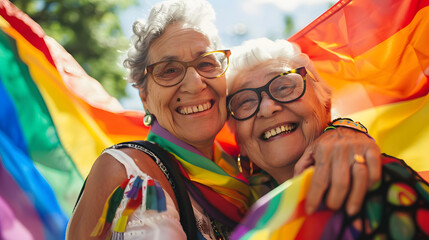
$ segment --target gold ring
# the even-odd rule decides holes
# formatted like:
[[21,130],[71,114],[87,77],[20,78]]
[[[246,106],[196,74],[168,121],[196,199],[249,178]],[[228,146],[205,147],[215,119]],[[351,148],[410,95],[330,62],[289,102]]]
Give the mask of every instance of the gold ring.
[[356,163],[365,164],[366,164],[366,160],[365,159],[362,155],[358,154],[354,154],[354,159]]

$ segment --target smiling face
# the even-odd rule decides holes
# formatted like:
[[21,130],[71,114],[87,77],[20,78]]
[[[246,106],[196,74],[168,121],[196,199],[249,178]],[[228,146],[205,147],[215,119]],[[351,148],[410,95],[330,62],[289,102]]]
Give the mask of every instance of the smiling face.
[[[226,96],[226,83],[224,75],[214,79],[207,79],[199,75],[193,67],[189,67],[182,82],[175,86],[169,87],[163,87],[154,82],[151,76],[148,77],[147,90],[140,89],[140,95],[145,108],[147,108],[157,119],[160,125],[181,140],[195,147],[208,157],[211,158],[212,145],[216,135],[224,125],[227,115],[225,106]],[[201,33],[189,28],[184,28],[182,24],[178,23],[173,23],[167,27],[166,31],[155,41],[151,45],[149,52],[150,64],[171,59],[187,62],[192,61],[202,54],[212,50],[208,39]]]
[[[262,100],[259,111],[252,118],[242,121],[238,121],[231,118],[232,123],[235,127],[238,141],[242,154],[246,154],[255,163],[275,178],[278,182],[282,182],[292,177],[295,163],[301,156],[308,145],[321,134],[323,128],[329,120],[329,114],[325,107],[322,106],[317,98],[309,75],[307,75],[307,88],[305,94],[300,98],[295,101],[288,103],[279,103],[270,98],[264,91],[262,94]],[[257,88],[263,86],[271,79],[279,74],[301,66],[292,66],[288,63],[277,60],[269,60],[237,75],[229,89],[229,93],[233,93],[244,88]]]

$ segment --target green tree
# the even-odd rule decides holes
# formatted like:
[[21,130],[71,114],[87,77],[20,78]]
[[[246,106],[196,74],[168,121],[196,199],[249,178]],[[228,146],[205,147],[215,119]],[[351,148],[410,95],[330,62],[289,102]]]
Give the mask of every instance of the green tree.
[[47,34],[55,39],[75,58],[88,74],[99,81],[110,94],[118,98],[125,95],[125,91],[126,81],[124,81],[125,71],[120,60],[121,53],[127,49],[128,45],[128,41],[123,34],[119,22],[119,12],[129,7],[137,4],[137,0],[18,0],[14,1],[10,1],[27,14],[42,27]]
[[286,36],[287,37],[291,36],[294,33],[295,29],[295,25],[293,17],[290,15],[285,15],[284,20],[285,27],[284,29],[284,33]]

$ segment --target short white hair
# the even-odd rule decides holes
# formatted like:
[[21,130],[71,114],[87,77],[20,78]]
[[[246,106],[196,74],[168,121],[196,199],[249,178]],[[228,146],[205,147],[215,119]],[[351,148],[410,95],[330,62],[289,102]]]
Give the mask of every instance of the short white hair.
[[171,24],[179,22],[188,28],[192,28],[206,36],[210,43],[210,47],[215,50],[221,48],[221,42],[216,28],[214,24],[215,18],[215,13],[211,5],[205,0],[167,0],[154,5],[147,20],[140,19],[133,23],[133,30],[134,34],[131,39],[131,46],[127,53],[127,57],[124,61],[124,66],[129,69],[129,81],[137,84],[145,88],[146,82],[143,78],[146,68],[149,64],[149,59],[148,55],[150,45],[163,34],[166,28]]
[[231,87],[238,74],[251,68],[253,68],[260,64],[270,60],[280,60],[287,63],[291,63],[291,65],[304,66],[311,75],[315,78],[310,81],[314,88],[317,97],[321,104],[325,105],[325,108],[329,109],[331,105],[331,87],[320,76],[315,69],[314,65],[307,55],[301,52],[299,46],[286,40],[277,40],[273,41],[266,38],[259,38],[246,41],[240,46],[232,48],[231,52],[229,69],[226,74],[228,87]]

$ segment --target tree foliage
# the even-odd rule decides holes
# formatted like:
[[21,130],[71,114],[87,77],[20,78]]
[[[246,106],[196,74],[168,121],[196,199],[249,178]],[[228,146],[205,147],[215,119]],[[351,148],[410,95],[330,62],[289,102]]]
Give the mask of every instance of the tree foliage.
[[284,27],[284,32],[286,36],[287,37],[291,36],[294,33],[295,29],[295,25],[293,17],[290,15],[285,15],[284,19],[285,29]]
[[125,95],[125,91],[126,81],[124,81],[125,71],[120,61],[121,51],[125,51],[128,46],[128,41],[123,34],[119,22],[119,12],[124,9],[137,4],[137,0],[24,0],[14,1],[10,1],[27,14],[42,27],[47,34],[55,39],[73,56],[86,71],[91,76],[101,82],[107,91],[112,95],[118,98]]

